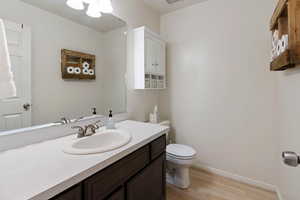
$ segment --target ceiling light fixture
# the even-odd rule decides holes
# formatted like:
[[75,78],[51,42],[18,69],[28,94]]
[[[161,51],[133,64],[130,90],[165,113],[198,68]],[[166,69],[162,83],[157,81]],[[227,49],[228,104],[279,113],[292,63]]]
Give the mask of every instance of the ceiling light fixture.
[[93,0],[82,0],[83,2],[84,3],[89,4],[93,2]]
[[100,2],[100,11],[104,13],[111,13],[113,12],[113,8],[112,5],[111,0],[99,0]]
[[82,0],[67,0],[66,4],[70,7],[77,10],[83,10],[84,8],[84,6]]
[[88,7],[86,14],[91,17],[94,18],[98,18],[102,16],[99,8],[100,4],[99,5],[100,1],[98,0],[94,0]]
[[101,12],[102,13],[112,13],[113,11],[111,0],[67,0],[67,5],[72,8],[78,10],[83,10],[85,7],[84,3],[87,4],[88,4],[88,8],[86,12],[87,15],[94,18],[98,18],[102,16]]

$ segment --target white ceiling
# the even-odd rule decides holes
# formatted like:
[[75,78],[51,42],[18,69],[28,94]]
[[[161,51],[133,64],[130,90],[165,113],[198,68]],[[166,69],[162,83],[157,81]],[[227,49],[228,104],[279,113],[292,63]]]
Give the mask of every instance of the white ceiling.
[[168,13],[185,7],[191,6],[191,5],[206,1],[208,0],[180,0],[177,2],[172,4],[168,4],[166,0],[144,0],[146,4],[147,4],[155,10],[161,13],[162,14]]
[[24,2],[34,6],[50,12],[55,14],[73,21],[80,24],[101,32],[106,32],[125,26],[126,24],[124,21],[110,14],[106,14],[104,15],[100,18],[94,18],[88,17],[85,13],[85,11],[80,11],[69,8],[66,4],[66,0],[21,0]]

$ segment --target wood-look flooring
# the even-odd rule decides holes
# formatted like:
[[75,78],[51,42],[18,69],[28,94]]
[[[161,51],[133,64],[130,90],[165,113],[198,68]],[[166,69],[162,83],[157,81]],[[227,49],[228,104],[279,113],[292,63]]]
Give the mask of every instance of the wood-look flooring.
[[220,176],[202,170],[196,169],[191,169],[191,187],[186,190],[182,190],[170,185],[167,186],[167,200],[278,200],[277,195],[273,192],[272,192],[258,188],[242,183]]

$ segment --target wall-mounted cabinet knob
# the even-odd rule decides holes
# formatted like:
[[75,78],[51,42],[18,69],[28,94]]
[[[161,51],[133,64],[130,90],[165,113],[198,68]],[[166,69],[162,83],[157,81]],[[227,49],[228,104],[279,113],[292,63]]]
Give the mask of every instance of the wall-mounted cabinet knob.
[[284,163],[289,166],[293,167],[297,167],[300,163],[300,158],[295,152],[285,151],[287,152],[283,152],[282,155]]

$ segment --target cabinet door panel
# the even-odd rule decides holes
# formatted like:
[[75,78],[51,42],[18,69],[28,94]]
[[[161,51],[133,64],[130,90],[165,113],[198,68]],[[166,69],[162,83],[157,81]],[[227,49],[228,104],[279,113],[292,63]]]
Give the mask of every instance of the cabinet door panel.
[[154,161],[146,168],[131,180],[127,183],[127,200],[164,200],[165,198],[165,182],[164,178],[165,178],[164,172],[165,172],[164,168],[165,164],[165,154],[163,154]]
[[160,46],[159,41],[155,40],[153,42],[153,64],[154,62],[153,73],[155,74],[159,74],[160,68],[159,69],[160,65],[160,60],[159,62],[160,54]]
[[166,149],[166,135],[164,135],[150,143],[150,154],[151,160],[153,160],[158,156],[163,153]]
[[105,200],[125,200],[125,194],[124,187],[123,187],[119,189],[115,192],[108,198]]
[[84,183],[85,200],[99,200],[104,199],[108,196],[119,187],[125,183],[129,178],[133,176],[139,171],[145,167],[149,162],[149,157],[150,151],[148,145],[138,150],[126,157],[114,164],[101,171],[85,180]]
[[145,39],[146,48],[145,46],[145,55],[146,61],[145,72],[151,74],[153,73],[154,62],[153,51],[154,53],[153,46],[153,40],[151,38],[147,37]]
[[160,75],[165,75],[165,45],[158,41],[156,47],[156,57],[157,69],[157,73]]

